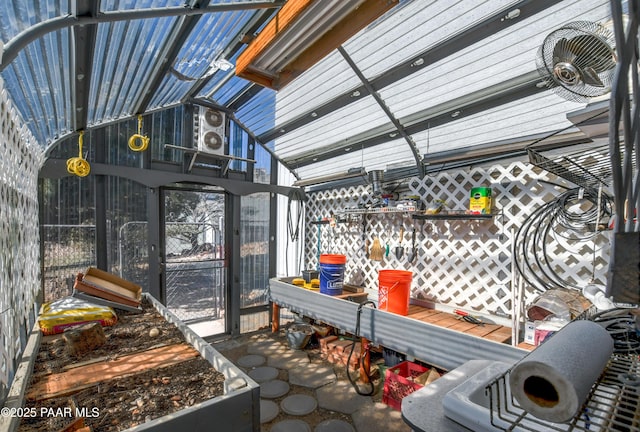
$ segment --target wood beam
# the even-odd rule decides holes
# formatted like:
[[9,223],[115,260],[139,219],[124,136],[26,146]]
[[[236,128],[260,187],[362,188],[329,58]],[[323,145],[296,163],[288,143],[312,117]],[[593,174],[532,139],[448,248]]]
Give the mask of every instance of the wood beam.
[[314,42],[299,53],[291,53],[292,61],[280,70],[266,71],[254,66],[254,63],[275,40],[283,37],[295,21],[307,8],[313,4],[315,0],[290,0],[251,43],[236,61],[236,75],[276,90],[283,87],[373,21],[397,4],[400,0],[366,0],[327,29],[327,31]]

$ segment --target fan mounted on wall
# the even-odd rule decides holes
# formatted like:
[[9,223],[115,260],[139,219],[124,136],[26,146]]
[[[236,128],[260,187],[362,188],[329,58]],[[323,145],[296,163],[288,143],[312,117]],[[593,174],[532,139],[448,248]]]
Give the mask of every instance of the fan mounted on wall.
[[538,71],[548,86],[552,88],[556,94],[568,100],[579,102],[587,102],[591,98],[601,96],[610,92],[617,59],[615,51],[615,42],[613,33],[604,26],[598,23],[587,21],[575,21],[567,24],[557,29],[548,35],[539,49],[536,61]]

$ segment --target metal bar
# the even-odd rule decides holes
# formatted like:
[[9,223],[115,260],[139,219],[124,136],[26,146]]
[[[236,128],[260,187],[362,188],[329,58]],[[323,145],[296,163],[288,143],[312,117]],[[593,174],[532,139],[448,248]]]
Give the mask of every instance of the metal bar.
[[109,11],[102,12],[97,16],[62,16],[43,21],[22,31],[12,39],[5,44],[0,65],[1,72],[7,65],[12,62],[22,49],[35,40],[48,33],[70,27],[129,20],[173,17],[198,16],[205,14],[230,11],[273,8],[282,6],[285,1],[279,0],[255,2],[218,3],[204,7],[174,7]]
[[[428,111],[409,116],[413,122],[410,123],[408,118],[401,118],[400,121],[405,124],[405,131],[411,135],[478,113],[546,90],[535,85],[538,81],[538,72],[532,72],[454,100],[433,108]],[[355,151],[360,151],[365,148],[370,148],[394,140],[388,135],[392,128],[387,128],[382,131],[376,130],[374,135],[369,131],[353,138],[324,146],[325,150],[321,152],[317,150],[307,152],[293,158],[284,159],[287,167],[300,167],[344,155],[345,149],[350,147]],[[451,117],[453,111],[460,111],[457,117]]]
[[[236,43],[232,45],[230,44],[218,57],[220,59],[227,59],[232,57],[246,44],[242,42],[243,35],[251,35],[257,32],[271,16],[270,11],[265,10],[255,14],[249,21],[238,33],[234,39]],[[215,74],[213,74],[205,79],[200,79],[188,90],[183,99],[183,100],[187,100],[197,95],[207,84],[211,80]],[[234,76],[235,65],[234,68],[228,71],[226,76],[215,87],[207,97],[209,97],[218,89],[222,83],[225,83]]]
[[396,129],[405,140],[409,146],[414,157],[420,178],[424,177],[424,169],[419,151],[415,142],[412,137],[408,134],[403,125],[396,117],[379,94],[373,87],[343,47],[339,45],[338,50],[347,63],[363,84],[368,91],[390,120]]
[[164,148],[169,148],[184,151],[190,153],[196,153],[197,155],[201,155],[208,156],[214,158],[221,158],[231,160],[238,160],[242,161],[255,163],[257,160],[246,158],[240,157],[232,155],[226,155],[220,154],[220,155],[203,152],[193,148],[189,148],[175,145],[165,144]]

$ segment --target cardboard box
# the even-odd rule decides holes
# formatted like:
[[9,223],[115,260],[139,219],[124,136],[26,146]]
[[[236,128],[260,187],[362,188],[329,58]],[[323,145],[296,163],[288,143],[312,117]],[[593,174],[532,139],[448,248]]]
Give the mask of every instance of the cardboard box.
[[524,327],[524,342],[531,345],[534,345],[535,331],[535,326],[534,322],[528,321],[526,321]]

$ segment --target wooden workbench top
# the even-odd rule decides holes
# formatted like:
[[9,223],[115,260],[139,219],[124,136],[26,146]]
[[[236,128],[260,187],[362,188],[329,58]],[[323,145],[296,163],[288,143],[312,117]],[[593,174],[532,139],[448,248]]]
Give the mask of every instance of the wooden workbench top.
[[480,337],[497,342],[508,343],[511,339],[511,328],[500,325],[487,323],[481,324],[474,324],[466,321],[457,315],[413,304],[409,308],[408,318],[409,318],[468,334]]

